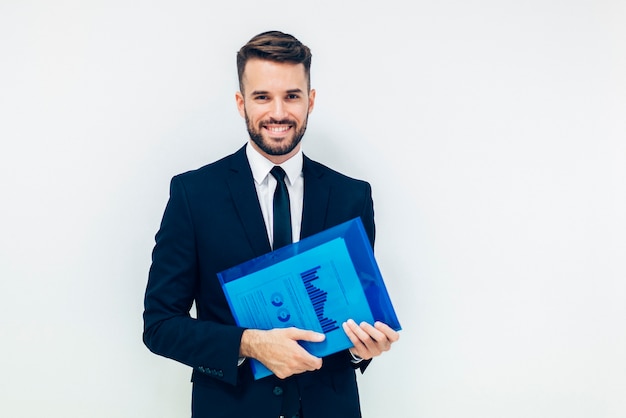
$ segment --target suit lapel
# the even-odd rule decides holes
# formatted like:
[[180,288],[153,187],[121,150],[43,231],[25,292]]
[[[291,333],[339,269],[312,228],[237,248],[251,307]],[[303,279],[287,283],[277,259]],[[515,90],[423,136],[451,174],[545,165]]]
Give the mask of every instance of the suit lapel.
[[[245,146],[233,155],[227,179],[229,190],[239,217],[246,233],[251,247],[256,255],[262,255],[272,250],[269,242],[250,167],[245,152]],[[304,156],[303,169],[304,185],[303,213],[300,238],[305,238],[325,229],[330,191],[330,187],[324,180],[324,173],[316,163]]]
[[324,174],[317,164],[304,155],[303,172],[304,182],[303,217],[300,237],[305,238],[319,232],[323,231],[325,228],[330,190],[323,178]]
[[236,153],[233,156],[227,181],[231,196],[241,222],[247,235],[250,245],[257,256],[267,253],[271,250],[270,244],[267,235],[266,229],[255,188],[251,170],[245,152],[245,146]]

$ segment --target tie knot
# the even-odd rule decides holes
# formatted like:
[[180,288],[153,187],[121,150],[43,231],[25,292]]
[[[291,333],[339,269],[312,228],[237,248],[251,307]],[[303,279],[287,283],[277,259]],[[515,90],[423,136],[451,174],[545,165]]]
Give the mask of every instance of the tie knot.
[[284,184],[284,179],[286,174],[284,170],[279,166],[274,166],[270,172],[272,175],[279,183]]

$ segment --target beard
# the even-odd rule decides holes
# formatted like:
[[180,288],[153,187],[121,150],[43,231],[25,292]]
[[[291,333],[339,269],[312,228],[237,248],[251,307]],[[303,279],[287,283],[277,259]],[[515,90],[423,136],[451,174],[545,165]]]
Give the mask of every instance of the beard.
[[[249,119],[247,112],[245,114],[245,120],[248,132],[251,139],[266,155],[279,156],[288,154],[295,149],[302,139],[307,128],[308,114],[302,126],[298,129],[296,122],[288,119],[278,120],[271,119],[258,122],[258,128],[253,126]],[[291,138],[286,138],[283,142],[277,143],[272,142],[268,139],[264,138],[263,133],[263,126],[267,124],[291,126],[295,130]]]

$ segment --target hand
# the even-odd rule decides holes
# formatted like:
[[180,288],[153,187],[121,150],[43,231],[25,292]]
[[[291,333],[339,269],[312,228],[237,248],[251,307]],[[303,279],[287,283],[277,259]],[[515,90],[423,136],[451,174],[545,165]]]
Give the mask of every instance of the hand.
[[278,377],[284,379],[292,375],[319,369],[322,365],[322,359],[314,356],[307,352],[297,341],[322,342],[325,338],[324,334],[292,327],[281,329],[264,330],[246,329],[242,335],[240,355],[256,359],[262,363]]
[[352,354],[366,360],[370,359],[377,356],[390,349],[392,344],[399,340],[399,333],[395,331],[387,325],[379,321],[375,322],[374,326],[365,322],[358,325],[350,318],[348,321],[343,323],[343,327],[344,331],[352,343],[354,347],[350,349]]

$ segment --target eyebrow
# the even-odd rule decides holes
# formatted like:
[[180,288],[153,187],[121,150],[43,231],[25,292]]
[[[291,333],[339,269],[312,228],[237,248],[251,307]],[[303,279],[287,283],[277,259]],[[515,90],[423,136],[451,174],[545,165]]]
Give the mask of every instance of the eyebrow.
[[[257,90],[254,91],[250,94],[253,95],[265,95],[269,94],[269,91]],[[285,92],[288,94],[299,93],[303,93],[303,91],[301,89],[297,88],[295,89],[290,89]]]

